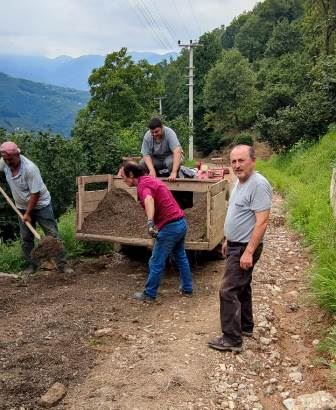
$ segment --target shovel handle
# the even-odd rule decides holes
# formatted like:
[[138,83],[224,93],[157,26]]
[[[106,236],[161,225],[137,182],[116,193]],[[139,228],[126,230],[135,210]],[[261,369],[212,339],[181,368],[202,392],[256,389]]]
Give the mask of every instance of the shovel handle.
[[22,221],[24,223],[25,223],[28,228],[32,233],[36,239],[41,240],[41,236],[39,234],[34,228],[31,224],[30,222],[24,220],[22,215],[10,198],[2,188],[0,185],[0,191],[3,196],[7,202],[17,214]]

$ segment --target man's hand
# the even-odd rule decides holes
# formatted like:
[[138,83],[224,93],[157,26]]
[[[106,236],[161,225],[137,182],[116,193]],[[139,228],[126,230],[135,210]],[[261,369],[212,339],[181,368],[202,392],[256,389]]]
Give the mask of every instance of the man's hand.
[[241,269],[246,270],[250,269],[253,265],[253,254],[246,248],[243,254],[240,259],[240,265]]
[[27,212],[23,215],[23,218],[24,222],[28,222],[30,223],[32,222],[31,217]]
[[171,181],[176,181],[177,175],[177,173],[173,171],[172,171],[169,177],[168,176],[168,181],[173,182]]
[[224,240],[223,244],[222,245],[222,254],[224,258],[226,258],[227,248],[227,240]]
[[154,221],[150,219],[150,220],[147,221],[147,227],[149,235],[153,238],[156,238],[158,234],[158,230],[154,223]]

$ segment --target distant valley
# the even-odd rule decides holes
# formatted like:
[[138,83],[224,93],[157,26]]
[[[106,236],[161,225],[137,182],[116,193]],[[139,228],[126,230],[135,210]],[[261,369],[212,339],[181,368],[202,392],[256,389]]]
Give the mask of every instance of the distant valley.
[[[105,56],[97,55],[86,55],[75,58],[67,56],[62,56],[55,58],[51,58],[35,56],[5,55],[0,55],[0,71],[8,75],[15,77],[43,83],[72,88],[79,90],[88,90],[88,78],[93,69],[104,65]],[[177,57],[177,53],[160,54],[145,52],[131,52],[132,59],[136,62],[144,58],[153,65],[163,60]]]
[[13,131],[20,129],[31,131],[40,130],[50,130],[55,133],[60,133],[65,136],[69,136],[74,123],[75,118],[79,110],[85,106],[89,99],[89,93],[85,91],[81,91],[69,88],[64,88],[11,77],[3,73],[0,73],[0,127]]

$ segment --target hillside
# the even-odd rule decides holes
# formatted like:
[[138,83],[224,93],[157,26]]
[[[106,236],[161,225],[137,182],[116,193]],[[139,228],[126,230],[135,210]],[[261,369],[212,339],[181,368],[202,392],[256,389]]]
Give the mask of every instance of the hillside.
[[[65,87],[74,88],[80,90],[88,90],[88,78],[92,70],[101,66],[104,64],[105,56],[99,55],[86,55],[75,58],[67,56],[60,56],[56,58],[49,58],[41,56],[0,55],[0,71],[8,75],[33,81]],[[150,64],[155,64],[166,59],[174,58],[178,55],[175,53],[162,54],[143,52],[129,52],[135,62],[145,58]]]
[[68,88],[63,88],[11,77],[0,72],[0,127],[12,131],[18,128],[22,128],[26,130],[47,130],[69,136],[76,115],[79,110],[84,107],[89,98],[89,93]]

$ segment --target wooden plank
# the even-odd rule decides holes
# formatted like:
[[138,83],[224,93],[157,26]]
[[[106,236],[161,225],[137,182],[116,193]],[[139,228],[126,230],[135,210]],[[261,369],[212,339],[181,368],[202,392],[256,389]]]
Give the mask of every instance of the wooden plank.
[[[154,242],[152,239],[139,238],[121,237],[114,236],[108,235],[92,234],[88,233],[76,233],[75,237],[79,240],[98,241],[107,242],[111,242],[130,245],[139,246],[152,247]],[[209,242],[186,242],[185,247],[191,250],[209,250]]]
[[84,219],[82,205],[83,207],[83,197],[84,187],[81,176],[77,179],[78,189],[78,217],[77,230],[80,230],[82,226]]
[[101,175],[83,176],[80,177],[82,182],[82,184],[87,185],[85,184],[96,183],[104,182],[108,183],[108,175],[110,174],[105,174]]
[[[216,180],[207,179],[207,180],[188,179],[180,178],[173,182],[169,182],[167,178],[160,178],[167,186],[170,190],[183,191],[203,192],[207,192],[209,186],[217,182]],[[115,186],[119,188],[123,188],[127,186],[121,177],[114,176],[113,179]]]
[[83,214],[89,214],[93,212],[97,209],[98,206],[101,201],[100,200],[96,200],[96,201],[85,202],[82,209]]
[[227,189],[228,182],[225,180],[223,179],[219,181],[211,186],[210,187],[210,191],[212,196],[214,196],[223,191]]
[[103,190],[91,191],[84,191],[83,194],[83,198],[84,204],[91,202],[101,201],[105,196],[107,192],[107,189]]
[[207,240],[210,240],[210,233],[211,215],[211,195],[210,188],[209,186],[206,196],[207,194],[207,206],[206,231],[206,236]]

